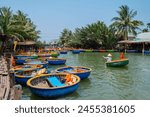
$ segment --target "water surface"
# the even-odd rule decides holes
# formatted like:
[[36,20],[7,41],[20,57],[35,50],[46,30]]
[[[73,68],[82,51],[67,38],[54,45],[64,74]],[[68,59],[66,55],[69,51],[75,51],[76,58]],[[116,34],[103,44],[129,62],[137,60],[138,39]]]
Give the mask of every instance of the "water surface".
[[[78,90],[71,94],[64,96],[65,97],[56,98],[54,99],[65,100],[106,100],[104,99],[113,100],[119,100],[117,99],[124,100],[135,100],[150,99],[150,56],[143,56],[145,55],[135,53],[131,54],[124,54],[126,55],[124,56],[129,58],[129,63],[126,67],[118,68],[106,67],[105,63],[102,56],[105,56],[109,53],[89,52],[85,52],[78,54],[72,54],[70,51],[68,54],[64,55],[60,55],[59,58],[63,58],[62,57],[67,59],[66,65],[69,66],[84,66],[92,68],[92,71],[90,76],[88,79],[82,80],[79,86]],[[33,100],[39,99],[37,100],[44,99],[31,94],[30,90],[26,87],[23,87],[23,94],[22,99]],[[49,70],[53,70],[59,67],[65,66],[63,65],[59,66],[49,66]],[[113,59],[118,59],[119,57],[119,53],[112,53],[113,55]]]

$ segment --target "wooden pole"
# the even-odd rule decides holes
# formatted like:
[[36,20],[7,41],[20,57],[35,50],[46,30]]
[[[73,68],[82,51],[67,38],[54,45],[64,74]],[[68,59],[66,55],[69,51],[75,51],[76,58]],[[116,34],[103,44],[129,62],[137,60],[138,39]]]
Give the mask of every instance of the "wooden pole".
[[144,50],[145,46],[144,48],[145,43],[143,41],[142,45],[143,44],[142,54],[144,55]]

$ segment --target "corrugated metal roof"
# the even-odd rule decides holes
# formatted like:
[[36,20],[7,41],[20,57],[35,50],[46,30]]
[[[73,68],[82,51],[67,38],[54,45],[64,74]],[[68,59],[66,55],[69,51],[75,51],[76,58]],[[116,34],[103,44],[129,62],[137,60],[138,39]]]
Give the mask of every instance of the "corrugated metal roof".
[[150,32],[144,32],[146,33],[142,33],[138,34],[135,40],[135,41],[146,42],[150,42]]

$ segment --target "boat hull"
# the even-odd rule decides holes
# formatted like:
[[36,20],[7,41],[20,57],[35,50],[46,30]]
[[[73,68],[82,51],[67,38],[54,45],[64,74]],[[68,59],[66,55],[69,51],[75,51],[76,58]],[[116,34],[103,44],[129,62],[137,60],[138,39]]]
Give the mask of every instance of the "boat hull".
[[[91,69],[89,68],[84,67],[80,67],[74,66],[76,67],[65,67],[59,68],[54,71],[58,72],[62,73],[60,72],[65,72],[73,74],[78,76],[78,78],[79,76],[81,80],[88,78],[91,72]],[[85,72],[71,72],[71,69],[73,68],[77,69],[75,68],[82,68],[86,70]]]
[[19,84],[26,85],[27,81],[34,76],[28,76],[20,77],[16,75],[15,76],[15,82],[17,82]]
[[[38,84],[38,81],[40,81],[39,83],[42,82],[47,79],[47,78],[51,78],[50,79],[56,76],[57,77],[61,77],[63,75],[64,77],[68,74],[62,74],[58,73],[60,74],[56,73],[58,74],[54,73],[56,74],[46,74],[42,76],[37,77],[29,79],[27,82],[27,86],[29,87],[32,93],[38,96],[46,98],[51,98],[63,96],[74,92],[75,91],[76,91],[79,86],[80,80],[80,78],[74,75],[72,76],[76,78],[76,82],[74,84],[68,85],[59,86],[51,87],[40,87],[40,86],[35,84],[36,85],[32,85],[36,82]],[[42,81],[39,80],[44,80]]]
[[72,53],[74,54],[78,54],[82,51],[78,50],[72,50]]
[[28,62],[23,64],[26,65],[43,65],[43,68],[48,67],[48,62],[44,62],[34,61],[32,62]]
[[20,59],[37,59],[39,57],[36,55],[32,56],[31,54],[31,56],[23,55],[15,55],[15,58]]
[[67,54],[67,51],[60,51],[60,54]]
[[31,92],[36,95],[41,97],[50,98],[63,96],[73,92],[76,90],[77,90],[77,89],[79,85],[79,82],[78,84],[68,87],[61,88],[55,89],[39,89],[31,87],[30,88]]
[[129,60],[127,59],[123,59],[121,60],[117,60],[110,62],[106,62],[107,67],[119,67],[126,66],[129,62]]
[[23,65],[26,61],[27,60],[21,59],[16,59],[15,61],[17,65]]
[[53,59],[52,60],[48,60],[48,63],[51,65],[61,65],[66,63],[66,60],[64,59],[55,59],[57,60]]

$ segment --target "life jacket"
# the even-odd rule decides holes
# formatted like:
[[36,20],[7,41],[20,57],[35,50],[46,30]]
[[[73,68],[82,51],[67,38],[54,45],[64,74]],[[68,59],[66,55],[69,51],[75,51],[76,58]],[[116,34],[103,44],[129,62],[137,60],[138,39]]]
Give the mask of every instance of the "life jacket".
[[65,78],[66,80],[66,82],[72,82],[73,83],[71,76],[71,74],[67,74]]

